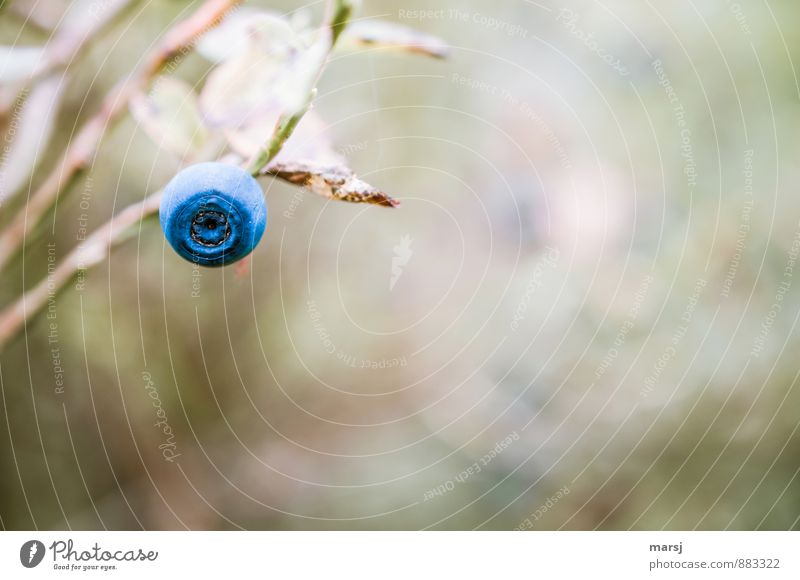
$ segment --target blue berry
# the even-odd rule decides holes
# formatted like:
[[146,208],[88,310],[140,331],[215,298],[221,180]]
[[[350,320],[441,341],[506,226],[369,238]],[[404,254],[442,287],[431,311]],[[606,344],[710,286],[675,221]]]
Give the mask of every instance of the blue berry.
[[232,165],[215,162],[194,164],[182,170],[169,182],[164,191],[160,207],[160,222],[165,236],[177,253],[185,259],[203,266],[218,266],[230,264],[248,255],[259,242],[265,230],[267,218],[267,208],[261,188],[256,180],[244,170]]

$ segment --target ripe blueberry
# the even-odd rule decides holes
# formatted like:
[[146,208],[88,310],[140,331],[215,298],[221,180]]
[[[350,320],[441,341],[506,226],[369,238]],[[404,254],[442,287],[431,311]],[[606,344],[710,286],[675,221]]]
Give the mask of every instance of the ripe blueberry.
[[203,266],[219,266],[232,263],[248,255],[258,243],[264,232],[267,219],[267,208],[262,191],[257,181],[245,171],[235,166],[217,162],[194,164],[182,170],[169,182],[164,191],[160,206],[160,223],[165,236],[177,253],[188,260]]

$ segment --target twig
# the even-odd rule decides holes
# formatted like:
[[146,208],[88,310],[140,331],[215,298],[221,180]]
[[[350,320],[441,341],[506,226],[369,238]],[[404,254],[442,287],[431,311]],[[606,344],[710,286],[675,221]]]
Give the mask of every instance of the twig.
[[91,161],[108,126],[118,120],[127,109],[130,99],[138,92],[144,90],[154,77],[169,63],[189,50],[197,38],[220,22],[231,8],[242,0],[208,0],[189,18],[177,24],[168,32],[159,46],[138,70],[115,86],[103,101],[101,108],[82,128],[60,161],[0,235],[0,271],[4,268],[10,259],[24,243],[27,230],[37,224],[55,202],[60,192],[67,188]]
[[310,107],[312,103],[315,92],[313,90],[310,96],[304,107],[292,114],[286,115],[281,115],[271,138],[269,142],[257,152],[253,159],[248,165],[248,170],[252,175],[257,176],[261,171],[265,167],[270,163],[281,150],[286,142],[292,134],[294,130]]
[[[111,250],[127,238],[131,229],[145,219],[158,213],[162,191],[157,191],[139,202],[128,206],[95,231],[81,244],[70,252],[46,277],[30,290],[26,292],[15,302],[0,312],[0,351],[19,332],[26,322],[43,309],[49,300],[58,294],[73,279],[81,272],[104,261],[110,254]],[[371,203],[395,208],[399,203],[387,195],[371,188],[359,180],[348,170],[330,166],[321,177],[332,193],[325,196],[344,201]],[[284,164],[271,166],[262,171],[260,175],[271,175],[292,184],[307,187],[318,193],[322,191],[323,185],[312,181],[306,166],[299,164]],[[369,189],[359,193],[360,186],[365,186]]]
[[[81,272],[105,260],[116,245],[127,238],[130,229],[144,219],[158,212],[162,191],[157,191],[140,202],[130,205],[89,236],[85,242],[70,252],[58,266],[33,288],[22,295],[17,301],[0,312],[0,351],[13,338],[30,318],[43,309],[47,302]],[[62,165],[73,170],[69,180],[89,159],[102,133],[104,125],[120,111],[118,100],[124,100],[126,105],[131,96],[151,79],[180,49],[199,35],[194,27],[200,19],[198,15],[211,12],[210,6],[215,6],[217,22],[236,1],[209,0],[194,16],[177,27],[166,39],[165,46],[136,77],[137,81],[127,80],[116,93],[106,100],[113,108],[93,119],[81,134],[88,143],[74,143]],[[305,107],[279,121],[269,143],[246,165],[253,175],[258,175],[278,153],[310,106],[314,93],[313,88]],[[331,49],[346,23],[352,8],[352,0],[333,0],[327,27],[331,32]],[[54,171],[37,194],[46,191],[54,198],[68,182],[59,171]],[[8,238],[4,234],[0,239],[0,269],[8,258],[5,242]],[[299,183],[287,172],[274,172],[275,176],[295,184]],[[30,202],[41,198],[46,202],[48,195],[37,195]],[[325,63],[323,59],[317,77],[321,76]],[[49,205],[36,211],[45,212]],[[25,220],[20,227],[24,234]],[[387,202],[382,205],[395,205]],[[335,26],[341,27],[335,32]]]
[[105,260],[113,247],[126,239],[130,229],[148,216],[153,215],[158,211],[162,192],[158,191],[140,202],[127,207],[90,235],[86,240],[73,250],[41,281],[0,313],[0,351],[10,339],[18,333],[28,319],[43,309],[48,300],[51,299],[81,272]]
[[333,9],[329,22],[331,33],[331,48],[335,45],[339,37],[349,23],[354,7],[353,0],[339,0],[334,2]]

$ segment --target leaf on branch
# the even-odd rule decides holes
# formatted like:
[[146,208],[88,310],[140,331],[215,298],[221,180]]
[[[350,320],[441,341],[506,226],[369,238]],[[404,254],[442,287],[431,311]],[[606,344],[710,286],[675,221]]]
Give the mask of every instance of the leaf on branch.
[[26,79],[30,77],[36,72],[38,68],[44,65],[44,48],[39,46],[0,46],[0,83],[4,84]]
[[269,41],[277,44],[294,42],[296,35],[295,29],[290,22],[274,12],[256,9],[249,7],[241,7],[227,15],[221,24],[205,33],[199,40],[196,46],[197,51],[204,57],[215,64],[220,64],[245,51],[248,47],[250,35],[254,32],[262,32]]
[[130,108],[133,115],[151,139],[159,146],[181,157],[200,152],[208,137],[208,131],[203,123],[195,94],[191,86],[181,80],[170,77],[160,77],[153,85],[149,93],[136,95],[131,101]]
[[343,33],[340,40],[340,46],[351,49],[369,46],[391,49],[419,54],[436,58],[443,59],[449,55],[449,47],[444,41],[437,37],[393,22],[378,20],[362,20],[352,22]]
[[200,105],[207,123],[211,126],[234,128],[255,122],[258,118],[275,110],[291,113],[307,105],[308,96],[313,87],[323,62],[327,57],[327,44],[320,39],[310,45],[294,31],[288,22],[275,16],[264,15],[250,25],[245,48],[235,52],[211,73],[201,93]]
[[15,135],[7,134],[6,139],[9,145],[0,170],[0,191],[13,193],[29,178],[30,174],[47,149],[47,145],[52,135],[57,114],[66,84],[59,74],[45,79],[37,83],[24,103],[15,126]]
[[306,161],[296,161],[294,162],[274,162],[262,171],[262,175],[271,175],[296,185],[304,187],[319,195],[335,200],[357,203],[366,203],[389,207],[396,207],[400,205],[399,201],[358,178],[353,171],[341,164],[329,165],[323,165]]

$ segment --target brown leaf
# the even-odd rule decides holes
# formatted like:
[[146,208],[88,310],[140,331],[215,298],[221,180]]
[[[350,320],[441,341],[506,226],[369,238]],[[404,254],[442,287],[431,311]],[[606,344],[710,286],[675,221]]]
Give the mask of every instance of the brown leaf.
[[352,170],[343,165],[323,165],[305,161],[274,162],[262,171],[262,175],[271,175],[300,186],[304,187],[317,194],[331,199],[356,203],[367,203],[389,207],[396,207],[400,205],[399,201],[359,179]]
[[351,23],[342,35],[341,44],[348,48],[364,46],[373,46],[410,52],[441,59],[446,58],[449,54],[449,47],[444,41],[437,37],[393,22],[378,20],[360,20]]

